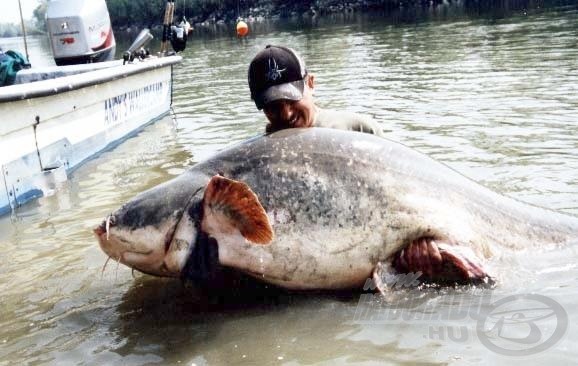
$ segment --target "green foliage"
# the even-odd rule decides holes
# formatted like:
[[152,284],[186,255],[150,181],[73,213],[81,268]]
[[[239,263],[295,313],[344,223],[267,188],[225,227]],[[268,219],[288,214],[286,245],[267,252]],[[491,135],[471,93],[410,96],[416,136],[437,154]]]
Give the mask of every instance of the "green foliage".
[[[47,0],[36,0],[39,4],[33,12],[33,17],[31,21],[25,21],[26,30],[28,34],[35,34],[44,33],[46,28],[45,17],[46,10]],[[12,23],[0,23],[0,38],[22,36],[22,28],[20,23],[16,24]]]
[[[348,8],[356,8],[397,4],[402,1],[414,1],[418,2],[427,0],[296,0],[292,1],[280,0],[175,0],[175,16],[178,20],[183,14],[194,23],[207,21],[212,22],[220,20],[229,21],[235,21],[237,17],[278,15],[282,17],[291,16],[295,14],[303,14],[312,10],[322,13],[342,10]],[[130,26],[135,25],[140,26],[144,25],[149,27],[162,24],[166,0],[106,0],[114,27]]]
[[39,4],[34,10],[33,13],[33,17],[35,24],[36,29],[41,30],[43,33],[46,29],[46,21],[45,19],[47,7],[47,0],[38,0]]
[[[106,0],[113,25],[117,27],[137,25],[138,26],[146,26],[161,25],[163,20],[164,12],[166,4],[166,0]],[[180,19],[181,15],[186,15],[189,19],[200,22],[205,20],[213,15],[216,19],[231,18],[235,19],[239,12],[256,5],[259,1],[255,0],[175,0],[175,18]]]
[[164,12],[166,1],[162,0],[106,0],[112,22],[114,26],[129,26],[134,25],[151,27],[156,24],[162,24],[162,19]]

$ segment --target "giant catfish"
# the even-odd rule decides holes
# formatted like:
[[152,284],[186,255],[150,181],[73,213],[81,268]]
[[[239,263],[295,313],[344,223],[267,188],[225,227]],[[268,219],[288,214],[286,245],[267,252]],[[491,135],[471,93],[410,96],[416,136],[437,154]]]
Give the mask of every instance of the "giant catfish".
[[311,128],[286,130],[254,138],[226,149],[206,160],[195,165],[178,177],[138,195],[109,216],[95,230],[100,246],[109,257],[137,270],[154,275],[204,280],[216,265],[229,267],[266,282],[290,289],[345,289],[362,287],[368,278],[374,278],[379,288],[385,287],[383,277],[392,271],[422,273],[421,280],[440,283],[469,283],[492,284],[494,275],[486,270],[485,262],[503,248],[516,249],[542,245],[570,243],[578,238],[578,218],[536,207],[499,195],[426,156],[400,144],[373,135],[329,129]]

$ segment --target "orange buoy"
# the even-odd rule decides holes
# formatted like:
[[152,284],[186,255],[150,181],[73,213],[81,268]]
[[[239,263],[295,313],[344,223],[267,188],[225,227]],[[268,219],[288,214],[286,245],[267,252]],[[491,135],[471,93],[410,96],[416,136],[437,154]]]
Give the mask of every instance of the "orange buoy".
[[239,37],[243,37],[248,34],[249,30],[247,23],[246,23],[243,21],[239,21],[236,26],[236,30],[237,34]]

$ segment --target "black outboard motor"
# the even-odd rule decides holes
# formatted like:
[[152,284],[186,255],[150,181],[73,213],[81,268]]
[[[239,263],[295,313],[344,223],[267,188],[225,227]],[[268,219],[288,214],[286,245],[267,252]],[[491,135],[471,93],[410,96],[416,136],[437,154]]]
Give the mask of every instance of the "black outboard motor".
[[183,51],[186,47],[187,38],[190,30],[190,25],[184,16],[183,19],[178,25],[171,25],[171,35],[170,40],[172,48],[175,52],[179,52]]
[[46,21],[54,58],[57,65],[64,65],[88,63],[113,60],[116,44],[105,0],[53,0],[47,3]]

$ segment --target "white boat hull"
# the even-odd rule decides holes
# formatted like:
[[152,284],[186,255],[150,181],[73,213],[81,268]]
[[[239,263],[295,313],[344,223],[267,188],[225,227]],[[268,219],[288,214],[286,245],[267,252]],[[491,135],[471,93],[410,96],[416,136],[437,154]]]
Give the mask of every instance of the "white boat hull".
[[30,199],[51,194],[58,182],[65,180],[68,174],[83,162],[97,153],[119,143],[128,136],[152,121],[168,113],[171,104],[172,78],[172,65],[182,60],[177,55],[129,65],[121,65],[80,74],[32,83],[16,85],[0,89],[0,116],[4,116],[0,124],[0,214],[7,213]]

